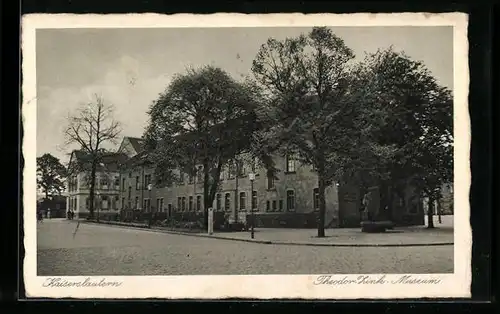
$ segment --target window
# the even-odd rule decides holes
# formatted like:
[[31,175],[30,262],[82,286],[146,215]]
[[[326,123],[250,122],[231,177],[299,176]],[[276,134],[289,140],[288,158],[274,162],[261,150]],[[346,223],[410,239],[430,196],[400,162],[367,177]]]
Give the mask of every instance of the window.
[[230,211],[230,193],[226,193],[225,196],[225,200],[224,207],[225,211]]
[[235,177],[236,169],[234,161],[230,161],[232,162],[229,162],[228,167],[228,179],[233,179]]
[[119,187],[120,184],[119,177],[117,177],[116,176],[115,181],[114,185],[115,183],[115,187]]
[[191,211],[193,210],[193,196],[189,196],[189,199],[188,210]]
[[197,169],[197,182],[203,182],[203,174],[204,176],[203,170],[203,166],[199,166]]
[[295,211],[295,198],[294,191],[292,190],[288,190],[287,193],[287,210],[290,211]]
[[254,211],[257,207],[257,191],[253,191],[252,194],[252,208]]
[[239,200],[239,204],[240,210],[245,210],[246,208],[246,193],[244,192],[240,192]]
[[181,210],[184,211],[186,210],[186,197],[182,197],[182,206]]
[[151,210],[151,200],[149,199],[144,199],[143,202],[143,209],[148,212],[152,211]]
[[136,196],[135,199],[135,209],[139,209],[139,197]]
[[319,208],[319,189],[317,188],[316,187],[313,191],[313,204],[314,210],[318,210]]
[[160,210],[160,200],[158,197],[156,200],[156,208],[159,213]]
[[196,209],[197,211],[201,211],[202,207],[201,202],[201,196],[197,196],[196,205]]
[[159,211],[162,212],[164,211],[164,200],[162,197],[160,200]]
[[[88,211],[90,207],[90,198],[88,197],[87,196],[86,201],[85,203],[87,204],[85,206],[87,207],[85,207]],[[71,206],[70,207],[71,209]]]
[[252,172],[256,172],[257,169],[259,164],[258,162],[258,158],[257,157],[253,157],[251,163],[251,168]]
[[122,191],[125,191],[125,182],[126,182],[124,177],[123,179],[122,177]]
[[105,176],[100,179],[102,188],[104,189],[108,189],[109,185],[109,182],[108,177]]
[[148,174],[144,176],[144,188],[148,188],[149,184],[151,184],[151,174]]
[[128,191],[128,199],[131,199],[131,192],[132,188],[133,187],[129,186]]
[[101,209],[103,210],[107,210],[109,209],[109,205],[108,203],[109,201],[108,196],[103,195],[102,197],[101,195]]
[[140,183],[139,178],[139,176],[136,176],[136,190],[139,190]]
[[274,189],[275,187],[275,180],[273,174],[269,173],[267,179],[267,189]]
[[272,210],[273,212],[277,210],[277,202],[278,201],[274,200],[272,202]]
[[245,164],[242,160],[238,160],[236,163],[237,167],[236,172],[237,170],[237,174],[239,177],[243,177],[246,176],[246,171]]
[[124,209],[125,209],[125,203],[126,205],[125,201],[125,198],[122,198],[121,208]]
[[181,210],[182,204],[182,199],[183,198],[179,197],[177,199],[177,210]]
[[270,200],[266,201],[266,211],[270,211],[270,201],[268,201]]
[[283,211],[283,200],[279,200],[279,210],[280,212]]
[[296,162],[294,157],[292,154],[288,154],[286,157],[286,171],[290,173],[291,172],[295,172],[296,170]]
[[168,206],[168,214],[171,214],[172,210],[172,204],[169,203]]
[[116,210],[119,208],[119,198],[120,197],[116,196],[114,198],[114,204],[113,209]]
[[217,211],[221,210],[221,204],[222,206],[221,199],[221,194],[217,194],[216,197],[216,210],[219,210]]

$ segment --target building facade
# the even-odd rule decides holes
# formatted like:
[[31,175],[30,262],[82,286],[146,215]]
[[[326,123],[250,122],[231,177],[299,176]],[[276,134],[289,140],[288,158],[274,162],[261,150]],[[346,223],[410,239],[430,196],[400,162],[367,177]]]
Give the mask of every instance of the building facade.
[[[95,215],[101,217],[105,217],[119,214],[120,207],[119,198],[120,176],[119,169],[119,165],[126,160],[127,156],[119,153],[108,153],[103,156],[102,160],[97,167],[94,192],[94,203]],[[90,212],[90,173],[88,155],[81,151],[73,151],[70,158],[69,168],[71,174],[68,178],[67,183],[67,201],[66,208],[74,213],[74,218],[85,218],[89,216]]]
[[[275,161],[277,169],[284,169],[273,176],[268,176],[265,167],[258,167],[254,172],[253,189],[249,177],[252,167],[249,162],[236,162],[225,167],[221,171],[219,187],[212,205],[213,210],[226,212],[229,222],[240,221],[244,222],[251,209],[258,214],[297,213],[311,213],[319,210],[319,196],[317,186],[317,176],[311,166],[302,164],[291,158],[282,158],[276,157]],[[155,186],[154,167],[140,164],[137,166],[125,167],[121,173],[121,187],[120,194],[122,209],[165,212],[168,216],[175,212],[200,212],[204,211],[202,167],[198,166],[198,175],[191,176],[177,172],[180,181],[175,184],[159,188]],[[326,188],[326,226],[336,225],[338,218],[338,197],[336,185]]]
[[[271,217],[298,216],[308,214],[317,215],[319,211],[319,194],[317,173],[311,165],[301,163],[292,156],[274,156],[275,167],[280,170],[273,176],[268,176],[267,171],[264,167],[255,167],[256,163],[244,155],[239,157],[238,161],[225,166],[221,171],[219,187],[212,205],[213,210],[225,212],[229,222],[245,221],[252,209],[260,218]],[[120,190],[119,194],[121,209],[164,213],[168,217],[174,213],[185,212],[200,212],[204,211],[203,188],[203,170],[201,165],[196,166],[198,175],[189,176],[177,170],[179,182],[163,187],[157,187],[154,175],[154,166],[141,161],[142,148],[130,140],[125,138],[120,148],[120,152],[131,152],[129,162],[120,170]],[[361,199],[358,187],[347,185],[340,186],[334,183],[326,187],[325,194],[326,213],[325,227],[358,227],[362,219],[361,212]],[[422,204],[416,193],[408,187],[403,200],[394,200],[390,216],[397,225],[419,225],[424,223]],[[253,188],[249,176],[250,171],[254,173]]]

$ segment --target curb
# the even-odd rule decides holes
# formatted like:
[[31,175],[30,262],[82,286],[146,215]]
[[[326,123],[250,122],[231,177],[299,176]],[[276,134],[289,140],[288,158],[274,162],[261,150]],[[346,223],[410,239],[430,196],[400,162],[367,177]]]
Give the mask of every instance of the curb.
[[158,228],[150,228],[146,226],[142,227],[103,223],[84,221],[79,221],[87,224],[100,225],[125,228],[153,232],[187,236],[222,240],[235,241],[258,244],[279,245],[302,246],[325,247],[411,247],[434,246],[447,246],[454,245],[454,242],[444,242],[422,243],[409,243],[405,244],[391,243],[355,243],[351,244],[345,243],[319,243],[297,242],[274,241],[268,240],[257,240],[237,238],[219,236],[215,235],[201,234],[191,233],[178,231],[166,230]]

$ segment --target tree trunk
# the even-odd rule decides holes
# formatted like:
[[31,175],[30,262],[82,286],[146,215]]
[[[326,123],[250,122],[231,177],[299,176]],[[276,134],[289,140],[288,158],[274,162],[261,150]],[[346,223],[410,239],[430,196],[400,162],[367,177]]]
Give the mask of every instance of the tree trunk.
[[[209,171],[208,162],[205,160],[203,163],[204,178],[203,187],[204,208],[203,211],[203,222],[204,228],[208,229],[208,211],[209,207],[212,207],[213,201],[213,197],[211,197],[212,192],[210,188],[210,175]],[[215,182],[215,177],[214,180]]]
[[437,201],[437,208],[438,220],[439,224],[442,224],[441,211],[442,213],[441,201],[439,198]]
[[388,204],[388,186],[386,182],[387,181],[381,181],[380,184],[380,193],[379,212],[376,219],[377,220],[386,220],[387,218]]
[[394,189],[391,183],[388,188],[388,195],[387,220],[392,221],[393,221],[393,217],[394,193]]
[[433,216],[434,212],[434,199],[431,197],[429,197],[428,210],[427,215],[428,213],[428,228],[430,229],[434,228]]
[[323,158],[319,158],[318,169],[318,181],[319,203],[319,208],[318,231],[318,237],[325,237],[325,220],[326,210],[325,191],[325,187],[326,189],[325,183],[326,183],[324,178],[325,174],[325,167]]
[[91,167],[90,190],[89,193],[89,218],[92,219],[94,218],[94,211],[95,187],[96,175],[97,161],[94,157]]

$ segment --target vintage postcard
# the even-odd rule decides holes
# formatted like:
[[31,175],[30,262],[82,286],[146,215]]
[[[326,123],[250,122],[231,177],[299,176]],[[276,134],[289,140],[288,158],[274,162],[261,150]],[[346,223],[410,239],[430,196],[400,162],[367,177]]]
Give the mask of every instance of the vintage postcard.
[[402,14],[255,14],[170,15],[148,14],[101,15],[45,14],[27,15],[22,18],[22,98],[24,177],[24,280],[27,297],[211,299],[236,298],[265,299],[360,299],[470,297],[472,236],[469,220],[469,166],[468,65],[467,14],[406,13]]

